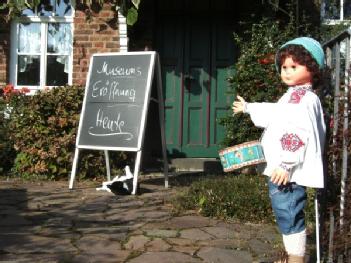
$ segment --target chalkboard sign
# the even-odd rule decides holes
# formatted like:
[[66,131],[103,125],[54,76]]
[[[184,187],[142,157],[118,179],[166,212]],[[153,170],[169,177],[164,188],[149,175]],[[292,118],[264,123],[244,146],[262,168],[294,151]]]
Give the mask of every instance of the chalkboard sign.
[[150,88],[152,81],[156,52],[129,52],[127,53],[105,53],[93,55],[90,62],[88,77],[83,105],[79,127],[77,141],[77,148],[131,151],[138,151],[141,147],[148,104],[150,97]]

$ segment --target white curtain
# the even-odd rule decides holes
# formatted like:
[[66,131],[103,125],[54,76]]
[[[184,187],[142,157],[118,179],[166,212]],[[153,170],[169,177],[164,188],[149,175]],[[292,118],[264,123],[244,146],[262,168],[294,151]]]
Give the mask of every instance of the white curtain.
[[[29,23],[25,24],[19,24],[18,49],[19,56],[18,57],[18,64],[20,72],[25,72],[29,64],[33,63],[33,58],[36,58],[41,55],[41,49],[42,45],[41,40],[41,23]],[[48,26],[48,35],[47,33],[48,48],[47,52],[57,55],[56,61],[64,65],[64,72],[69,74],[69,58],[71,53],[72,47],[72,35],[71,24],[67,23],[49,23]]]
[[49,24],[48,31],[48,44],[51,50],[49,51],[55,53],[58,55],[56,61],[64,65],[64,71],[65,73],[69,73],[69,56],[71,52],[72,48],[72,37],[71,24],[63,23],[59,23],[61,24]]
[[25,24],[23,23],[19,25],[19,33],[18,50],[19,54],[23,54],[18,57],[19,61],[18,62],[20,72],[25,72],[29,64],[33,63],[33,55],[40,55],[41,39],[40,24],[36,23],[29,23]]

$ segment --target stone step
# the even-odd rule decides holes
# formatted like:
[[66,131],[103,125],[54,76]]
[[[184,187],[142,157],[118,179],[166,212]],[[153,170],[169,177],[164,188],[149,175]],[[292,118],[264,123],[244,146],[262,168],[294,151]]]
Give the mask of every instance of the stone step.
[[[169,170],[179,172],[195,172],[218,173],[222,173],[223,171],[220,161],[216,158],[177,158],[168,160],[169,164]],[[148,172],[159,171],[163,169],[163,160],[160,159],[156,160],[150,161],[142,163],[142,171]]]

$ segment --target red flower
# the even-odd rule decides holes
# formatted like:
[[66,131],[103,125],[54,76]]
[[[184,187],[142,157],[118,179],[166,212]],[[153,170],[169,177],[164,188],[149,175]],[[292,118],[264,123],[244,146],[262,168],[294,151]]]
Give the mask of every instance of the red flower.
[[25,93],[23,94],[28,93],[30,92],[30,89],[26,87],[24,87],[21,89],[21,93]]
[[8,95],[14,91],[14,88],[12,84],[8,84],[4,87],[3,91],[5,96]]

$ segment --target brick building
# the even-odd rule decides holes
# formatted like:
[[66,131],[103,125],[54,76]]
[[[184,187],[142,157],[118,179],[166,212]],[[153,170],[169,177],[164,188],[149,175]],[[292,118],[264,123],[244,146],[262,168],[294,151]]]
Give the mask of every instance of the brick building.
[[[165,110],[167,149],[170,157],[217,157],[220,143],[224,135],[224,128],[215,120],[225,115],[232,100],[226,93],[228,86],[226,79],[232,72],[232,67],[238,55],[233,39],[233,31],[240,32],[242,22],[265,5],[272,9],[268,1],[250,0],[246,1],[216,0],[166,0],[141,0],[138,23],[127,30],[126,19],[114,12],[109,4],[105,4],[101,9],[89,13],[84,5],[77,4],[72,0],[61,1],[49,0],[52,5],[49,9],[41,5],[34,10],[24,10],[23,16],[8,23],[2,21],[0,25],[0,86],[11,82],[16,88],[27,87],[33,91],[47,87],[66,85],[85,85],[90,57],[93,53],[145,50],[155,50],[160,54],[165,100]],[[320,11],[312,0],[301,3],[300,9],[308,9],[309,14],[319,18]]]
[[119,18],[120,25],[118,29],[115,13],[107,3],[99,11],[88,16],[85,7],[79,5],[74,8],[70,1],[50,1],[57,4],[48,7],[39,7],[34,10],[23,10],[23,16],[8,23],[2,21],[0,28],[0,85],[11,83],[18,88],[27,87],[34,91],[46,87],[70,84],[84,85],[86,78],[91,54],[101,52],[115,52],[126,49],[126,40],[119,40],[126,37],[126,26],[124,17]]

